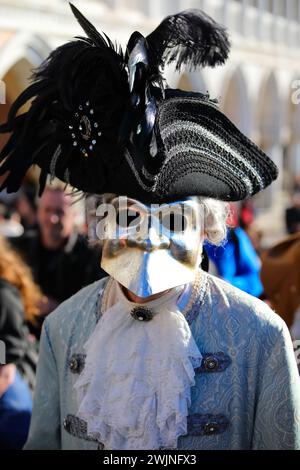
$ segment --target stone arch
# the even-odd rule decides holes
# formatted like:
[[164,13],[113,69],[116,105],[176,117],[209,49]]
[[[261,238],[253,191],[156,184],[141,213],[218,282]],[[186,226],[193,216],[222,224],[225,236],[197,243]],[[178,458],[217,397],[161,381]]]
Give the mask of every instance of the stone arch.
[[[5,93],[4,101],[0,106],[0,122],[5,122],[9,108],[18,95],[28,86],[28,80],[34,67],[38,66],[48,55],[50,51],[50,47],[40,38],[36,35],[32,35],[17,33],[5,42],[0,51],[0,80],[4,83]],[[0,135],[0,148],[2,148],[8,136]]]
[[[25,89],[28,84],[28,78],[30,77],[33,66],[26,58],[22,58],[15,63],[6,73],[1,80],[5,86],[5,98],[4,102],[0,105],[0,123],[6,122],[7,115],[11,105],[20,93]],[[1,149],[7,139],[7,135],[0,134],[0,147]]]
[[257,120],[260,133],[260,143],[264,148],[280,140],[282,126],[284,121],[283,110],[283,104],[281,101],[277,79],[273,71],[269,75],[264,78],[261,84],[257,99],[256,106],[257,111],[255,116]]
[[238,66],[225,79],[225,83],[223,97],[220,104],[223,111],[236,126],[244,133],[249,136],[252,134],[252,109],[246,80],[242,68]]
[[[256,111],[255,116],[259,133],[259,145],[274,162],[278,166],[279,174],[277,181],[264,191],[255,197],[256,203],[258,208],[265,211],[274,205],[277,207],[279,218],[281,217],[282,203],[281,199],[284,168],[284,157],[285,151],[282,140],[282,133],[285,117],[284,103],[279,91],[279,86],[278,79],[273,70],[262,79],[261,85],[255,103],[255,107]],[[279,200],[275,202],[275,197]]]
[[48,55],[52,48],[42,39],[36,35],[24,33],[17,33],[7,40],[0,50],[0,78],[2,79],[9,70],[17,63],[24,58],[34,67],[38,66]]

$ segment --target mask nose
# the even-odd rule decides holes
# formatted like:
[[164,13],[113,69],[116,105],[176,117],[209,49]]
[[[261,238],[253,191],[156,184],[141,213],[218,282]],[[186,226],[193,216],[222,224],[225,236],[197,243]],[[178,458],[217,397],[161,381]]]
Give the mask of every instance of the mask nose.
[[168,249],[170,246],[170,242],[167,237],[160,233],[159,226],[152,226],[149,221],[147,233],[141,233],[135,237],[128,240],[128,245],[137,247],[146,252],[151,252],[160,249]]
[[145,246],[144,250],[149,252],[158,249],[165,249],[169,248],[169,242],[168,238],[159,233],[159,231],[154,227],[150,226],[148,230],[148,233],[144,241]]

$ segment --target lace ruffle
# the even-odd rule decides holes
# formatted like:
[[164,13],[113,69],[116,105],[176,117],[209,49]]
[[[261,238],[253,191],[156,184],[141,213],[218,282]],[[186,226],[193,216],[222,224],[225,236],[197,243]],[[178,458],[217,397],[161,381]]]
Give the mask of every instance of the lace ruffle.
[[105,449],[145,449],[176,448],[178,437],[187,433],[187,418],[190,402],[191,388],[194,384],[195,368],[200,366],[202,357],[195,343],[188,325],[182,313],[177,309],[172,292],[169,301],[150,305],[159,312],[150,322],[145,323],[134,320],[128,311],[129,303],[120,301],[105,312],[86,345],[87,356],[85,368],[75,385],[79,404],[78,417],[87,421],[87,434],[105,444]]

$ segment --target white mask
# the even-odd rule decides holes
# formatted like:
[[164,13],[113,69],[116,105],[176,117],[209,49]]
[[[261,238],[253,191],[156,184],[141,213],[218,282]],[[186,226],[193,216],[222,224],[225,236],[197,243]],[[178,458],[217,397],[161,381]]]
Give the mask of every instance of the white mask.
[[[112,198],[109,203],[99,205],[96,212],[97,216],[102,218],[96,229],[98,237],[103,239],[102,260],[101,265],[104,270],[122,285],[139,297],[147,297],[174,287],[192,282],[201,260],[203,232],[201,212],[202,206],[197,197],[189,197],[182,200],[161,205],[147,205],[124,196]],[[96,227],[94,223],[92,230]]]

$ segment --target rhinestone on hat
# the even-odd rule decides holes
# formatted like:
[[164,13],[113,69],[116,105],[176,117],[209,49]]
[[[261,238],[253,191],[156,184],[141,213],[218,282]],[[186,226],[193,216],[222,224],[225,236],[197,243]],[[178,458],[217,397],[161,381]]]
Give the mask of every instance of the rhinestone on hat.
[[68,125],[68,127],[72,140],[74,148],[80,145],[80,151],[82,155],[86,158],[90,156],[93,152],[97,143],[97,139],[103,135],[100,129],[99,122],[94,121],[94,110],[91,106],[88,100],[83,103],[79,105],[77,110],[74,115],[75,118],[73,122]]

